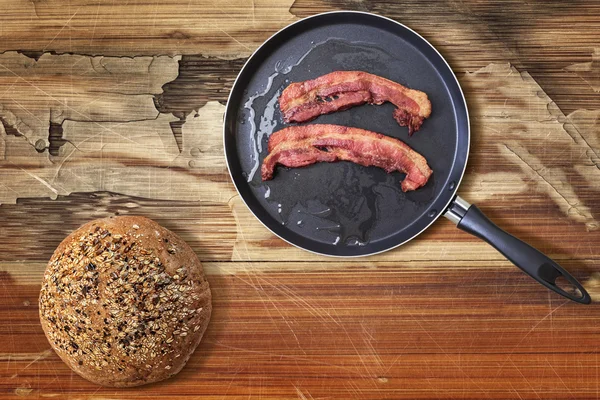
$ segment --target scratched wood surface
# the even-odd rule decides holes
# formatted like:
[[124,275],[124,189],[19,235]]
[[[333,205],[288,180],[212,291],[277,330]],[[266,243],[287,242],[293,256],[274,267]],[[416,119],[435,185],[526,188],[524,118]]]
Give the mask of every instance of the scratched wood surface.
[[[0,395],[4,397],[107,399],[163,397],[298,399],[573,399],[598,399],[600,391],[600,308],[571,304],[534,283],[486,245],[441,220],[406,246],[377,256],[347,260],[324,258],[293,248],[269,233],[247,210],[229,180],[222,154],[222,116],[228,92],[246,57],[278,28],[310,14],[339,9],[369,11],[389,16],[417,30],[441,51],[457,74],[469,103],[472,127],[471,158],[459,194],[478,205],[496,222],[560,261],[596,293],[600,293],[600,197],[600,3],[590,2],[445,0],[441,1],[262,0],[127,2],[20,0],[3,2],[0,17]],[[101,389],[72,373],[51,350],[38,321],[37,299],[45,264],[56,246],[72,230],[92,218],[127,214],[145,215],[180,234],[191,245],[205,265],[214,296],[214,315],[204,339],[186,368],[176,378],[154,385],[128,390]]]

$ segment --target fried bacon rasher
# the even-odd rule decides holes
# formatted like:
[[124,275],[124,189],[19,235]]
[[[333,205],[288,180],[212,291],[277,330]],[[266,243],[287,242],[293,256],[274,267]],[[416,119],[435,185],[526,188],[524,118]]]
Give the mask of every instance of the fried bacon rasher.
[[410,136],[415,131],[419,130],[424,119],[430,116],[431,110],[431,104],[425,92],[407,88],[402,85],[379,76],[359,71],[336,71],[308,81],[292,83],[284,90],[279,99],[280,108],[286,122],[305,122],[313,119],[320,115],[332,113],[339,110],[343,110],[366,103],[375,104],[381,104],[387,101],[393,104],[397,107],[393,115],[400,126],[408,126]]
[[375,166],[383,169],[387,172],[399,171],[407,174],[400,187],[405,192],[414,190],[425,185],[432,173],[424,157],[399,140],[366,130],[336,125],[320,124],[287,127],[271,135],[268,145],[269,154],[263,161],[261,171],[262,181],[272,179],[275,167],[279,164],[289,167],[300,167],[319,162],[350,161],[365,166]]

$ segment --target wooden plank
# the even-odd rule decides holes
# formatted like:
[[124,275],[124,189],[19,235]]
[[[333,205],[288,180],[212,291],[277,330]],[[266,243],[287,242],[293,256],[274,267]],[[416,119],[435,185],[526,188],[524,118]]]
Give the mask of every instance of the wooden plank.
[[[116,6],[94,2],[71,1],[67,7],[60,1],[20,1],[9,3],[9,12],[0,15],[0,51],[19,50],[35,55],[45,51],[118,56],[181,54],[225,57],[229,59],[248,55],[276,30],[297,19],[321,12],[344,9],[375,12],[395,19],[417,30],[440,49],[459,73],[475,70],[495,61],[509,60],[519,68],[528,70],[567,114],[582,108],[600,108],[600,102],[588,80],[570,69],[573,65],[590,62],[595,48],[599,47],[596,33],[598,28],[597,7],[592,3],[553,3],[537,0],[524,4],[518,1],[483,2],[469,1],[438,1],[434,4],[418,1],[364,1],[340,0],[323,2],[319,0],[275,1],[236,0],[227,2],[223,7],[215,7],[208,1],[179,2],[175,0],[160,3],[128,2]],[[442,19],[445,24],[432,24]]]
[[[165,205],[176,209],[165,218],[158,212],[148,213],[176,230],[190,231],[186,239],[208,243],[206,248],[219,250],[199,253],[203,259],[264,260],[302,260],[319,258],[289,246],[272,235],[250,214],[230,182],[223,157],[221,134],[223,106],[213,100],[185,117],[179,144],[171,128],[174,116],[154,110],[155,117],[137,119],[121,106],[121,97],[137,97],[151,102],[152,95],[140,93],[141,86],[132,85],[128,93],[103,100],[106,104],[98,108],[82,108],[77,114],[69,104],[93,102],[99,97],[79,78],[81,89],[72,94],[50,83],[43,93],[19,89],[31,87],[27,82],[15,82],[13,73],[0,74],[1,84],[13,95],[0,112],[17,133],[4,135],[4,161],[0,161],[0,195],[4,201],[13,202],[20,198],[54,198],[76,192],[110,191],[133,197],[166,201]],[[558,258],[597,258],[595,247],[600,235],[598,220],[600,179],[597,111],[579,111],[565,116],[528,74],[506,64],[492,64],[460,79],[471,104],[472,138],[471,157],[460,195],[481,205],[508,228]],[[18,220],[9,234],[23,242],[38,242],[38,231],[23,229],[27,217],[49,221],[66,218],[61,207],[79,209],[81,203],[88,203],[84,208],[89,213],[73,212],[79,218],[71,224],[65,224],[61,235],[49,235],[53,242],[43,249],[43,256],[23,250],[34,246],[19,247],[0,243],[0,247],[5,253],[38,260],[47,258],[54,247],[69,230],[92,218],[113,213],[110,195],[103,195],[91,208],[87,197],[64,197],[59,208],[55,202],[32,206],[33,211],[23,216],[20,211],[26,202],[0,215],[0,221]],[[440,222],[420,240],[397,251],[377,256],[380,260],[440,259],[446,257],[496,259],[502,258],[482,243],[467,238]],[[162,81],[150,85],[158,93],[166,71],[173,71],[175,60],[166,58],[156,73],[140,71],[139,64],[147,71],[152,59],[142,57],[129,60],[127,69],[119,58],[105,58],[97,61],[115,69],[106,79],[113,83],[128,77],[142,81],[138,74]],[[55,123],[61,123],[63,144],[54,155],[34,147],[50,124],[38,121],[18,105],[25,102],[38,112],[53,113]],[[235,220],[236,240],[223,239],[204,215],[214,215],[226,225]],[[49,65],[34,74],[41,83],[54,74],[48,66],[56,64],[61,72],[68,62],[61,56],[48,55],[42,65]],[[134,204],[128,213],[144,213],[148,208],[135,205],[138,200],[120,198],[114,201]],[[2,56],[17,66],[23,55],[7,53]],[[200,206],[193,219],[187,209],[196,201]],[[52,221],[34,225],[49,230],[57,229]],[[179,208],[168,201],[185,201],[187,208]],[[53,90],[66,99],[56,103]],[[86,59],[81,56],[71,59],[76,63]],[[187,226],[208,227],[196,231]],[[54,220],[47,218],[48,213],[54,213]]]
[[150,55],[202,54],[216,56],[247,56],[275,31],[292,21],[293,17],[288,11],[293,1],[288,0],[231,0],[219,3],[205,0],[193,1],[170,0],[157,2],[150,2],[138,0],[121,3],[94,2],[75,0],[66,4],[60,0],[36,1],[20,0],[6,4],[6,11],[0,15],[0,50],[53,51],[60,53],[73,53],[97,55],[115,55],[119,56]]
[[598,321],[595,307],[583,307],[551,294],[506,262],[374,262],[351,263],[337,261],[308,266],[304,263],[204,263],[214,298],[214,314],[204,340],[186,367],[175,381],[124,391],[98,387],[74,375],[49,348],[37,320],[37,296],[44,263],[0,263],[3,272],[0,317],[12,323],[0,325],[0,393],[13,394],[18,392],[41,397],[74,393],[84,398],[143,398],[147,396],[170,398],[187,395],[230,398],[256,396],[267,398],[296,398],[301,391],[305,397],[370,398],[496,398],[552,396],[586,399],[595,396],[596,385]]
[[[249,260],[256,261],[284,259],[288,260],[329,262],[333,259],[308,253],[291,246],[274,236],[262,226],[237,197],[232,200],[231,208],[225,204],[210,202],[181,202],[159,201],[105,193],[76,194],[53,201],[30,199],[22,199],[18,205],[3,205],[1,214],[3,238],[1,245],[3,260],[47,261],[58,244],[68,233],[92,218],[98,218],[113,215],[143,215],[153,219],[182,236],[192,247],[203,261]],[[513,196],[495,204],[490,200],[484,208],[492,218],[508,229],[559,260],[578,259],[599,259],[596,249],[597,231],[588,232],[579,224],[572,223],[545,197],[525,193],[518,196]],[[415,240],[399,249],[368,258],[374,260],[442,260],[446,259],[467,260],[502,260],[501,256],[486,244],[457,230],[449,221],[439,221]],[[506,208],[511,201],[520,205],[507,214]],[[539,215],[541,209],[545,214]]]

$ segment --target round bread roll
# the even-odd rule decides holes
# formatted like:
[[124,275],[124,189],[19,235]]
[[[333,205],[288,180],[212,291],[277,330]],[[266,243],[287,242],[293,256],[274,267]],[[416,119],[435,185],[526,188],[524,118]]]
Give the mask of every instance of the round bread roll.
[[97,384],[116,387],[136,386],[159,381],[176,374],[181,370],[200,342],[211,315],[211,293],[198,258],[189,246],[174,233],[145,217],[125,216],[100,219],[87,223],[68,236],[56,249],[46,269],[39,300],[41,325],[50,343],[62,360],[79,375]]

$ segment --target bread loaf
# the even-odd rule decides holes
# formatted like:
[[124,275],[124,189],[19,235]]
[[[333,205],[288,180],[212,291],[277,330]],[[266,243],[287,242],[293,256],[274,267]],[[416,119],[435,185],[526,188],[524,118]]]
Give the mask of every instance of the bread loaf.
[[100,219],[87,223],[68,236],[56,249],[46,269],[39,300],[41,324],[50,343],[62,360],[81,376],[100,385],[119,387],[135,386],[162,380],[179,373],[200,342],[209,322],[211,311],[211,293],[198,258],[189,246],[175,234],[147,218],[125,216]]

